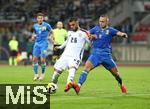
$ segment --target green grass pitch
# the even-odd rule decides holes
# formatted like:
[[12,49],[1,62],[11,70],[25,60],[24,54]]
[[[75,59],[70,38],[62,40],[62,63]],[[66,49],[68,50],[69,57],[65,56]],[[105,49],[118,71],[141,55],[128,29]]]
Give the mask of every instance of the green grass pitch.
[[[62,92],[66,82],[68,72],[65,72],[61,75],[59,79],[58,86],[59,87],[56,94],[52,95],[51,96],[51,101],[50,106],[51,104],[51,109],[150,109],[150,67],[118,67],[118,68],[123,79],[123,81],[127,88],[128,94],[126,95],[121,93],[120,88],[119,88],[117,83],[111,74],[106,70],[102,67],[99,67],[95,69],[88,75],[88,78],[84,85],[82,86],[81,91],[79,95],[76,95],[72,89],[67,93]],[[40,82],[41,81],[33,81],[33,76],[34,74],[31,66],[20,66],[14,67],[4,66],[0,66],[0,84],[32,84],[46,84],[49,82],[53,72],[53,68],[51,67],[47,67],[44,80]],[[80,67],[76,74],[75,79],[76,83],[83,68],[81,67]]]

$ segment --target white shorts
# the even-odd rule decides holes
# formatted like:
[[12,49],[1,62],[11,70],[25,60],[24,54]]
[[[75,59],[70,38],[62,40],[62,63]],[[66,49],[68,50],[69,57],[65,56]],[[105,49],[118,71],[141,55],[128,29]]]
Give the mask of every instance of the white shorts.
[[60,71],[67,69],[71,67],[75,67],[77,70],[79,66],[81,61],[80,58],[73,57],[65,56],[62,55],[56,62],[54,66],[54,68]]

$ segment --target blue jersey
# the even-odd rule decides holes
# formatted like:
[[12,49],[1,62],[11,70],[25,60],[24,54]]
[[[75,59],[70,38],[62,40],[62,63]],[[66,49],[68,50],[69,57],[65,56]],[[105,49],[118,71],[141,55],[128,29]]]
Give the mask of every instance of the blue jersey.
[[52,29],[50,25],[48,23],[44,22],[40,25],[37,23],[34,24],[33,29],[33,30],[36,35],[36,40],[34,41],[39,42],[43,42],[48,40],[49,32],[53,30]]
[[98,53],[98,51],[102,53],[111,53],[111,47],[110,43],[111,43],[113,37],[116,36],[117,32],[119,32],[119,31],[111,27],[106,28],[108,29],[102,30],[101,30],[100,26],[95,26],[95,27],[89,30],[90,34],[93,34],[97,36],[97,39],[94,39],[92,42],[92,48],[95,52],[95,49]]
[[36,38],[33,50],[33,56],[36,57],[41,57],[45,58],[47,55],[48,44],[48,40],[49,32],[53,30],[52,29],[50,25],[48,23],[44,22],[40,25],[37,23],[35,23],[33,28],[34,30],[35,35],[36,33]]
[[114,36],[116,36],[119,31],[111,27],[106,28],[108,29],[102,30],[101,30],[100,26],[95,26],[95,27],[90,30],[89,29],[90,34],[96,35],[98,37],[92,41],[92,52],[88,59],[88,62],[89,60],[92,64],[94,68],[102,64],[105,68],[109,70],[117,66],[116,65],[116,64],[113,59],[111,55],[111,46],[110,44]]

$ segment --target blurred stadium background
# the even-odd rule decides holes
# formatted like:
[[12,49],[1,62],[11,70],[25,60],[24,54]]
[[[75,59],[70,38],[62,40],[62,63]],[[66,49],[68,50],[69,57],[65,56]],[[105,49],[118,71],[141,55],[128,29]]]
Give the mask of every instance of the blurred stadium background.
[[[107,71],[103,68],[98,67],[98,68],[93,70],[89,75],[88,80],[83,87],[81,93],[77,97],[72,89],[69,93],[64,93],[63,90],[66,83],[67,73],[65,73],[60,77],[58,86],[59,88],[57,94],[51,96],[51,109],[95,109],[150,109],[150,71],[150,13],[150,0],[0,0],[0,84],[47,84],[52,76],[53,70],[53,66],[48,67],[45,73],[46,75],[44,81],[33,81],[33,75],[32,66],[21,66],[24,64],[24,60],[20,61],[20,66],[16,66],[12,67],[8,66],[8,61],[10,56],[10,52],[8,44],[14,35],[15,35],[19,43],[19,53],[18,57],[23,56],[25,60],[29,61],[30,64],[32,64],[31,60],[28,60],[26,54],[31,52],[33,43],[30,39],[32,32],[32,28],[33,24],[36,20],[35,17],[38,12],[42,12],[46,15],[45,20],[51,24],[54,29],[57,21],[62,21],[66,30],[68,27],[68,19],[73,16],[79,17],[81,26],[83,28],[88,29],[98,24],[98,20],[100,15],[104,14],[108,14],[110,18],[110,25],[115,27],[118,29],[127,33],[129,37],[128,39],[114,38],[112,45],[113,47],[113,55],[116,61],[121,65],[130,65],[128,66],[119,67],[119,71],[121,72],[123,79],[128,91],[128,95],[123,95],[120,91],[114,80]],[[80,73],[83,69],[83,67],[80,67],[75,77],[75,81],[77,81],[79,77]],[[84,57],[84,62],[86,59],[90,49],[87,47]],[[50,57],[53,53],[52,46],[50,46],[49,51]],[[131,64],[136,66],[130,67]],[[47,62],[50,63],[51,59]]]
[[[19,43],[19,50],[20,54],[28,52],[28,44],[30,44],[29,38],[31,37],[33,24],[36,20],[35,17],[37,12],[42,12],[46,15],[45,20],[51,24],[54,29],[57,21],[62,21],[64,24],[66,29],[68,28],[67,24],[68,20],[71,16],[78,16],[80,20],[81,27],[87,29],[88,29],[98,24],[98,20],[99,16],[103,14],[107,14],[110,18],[110,24],[120,30],[128,33],[129,37],[128,39],[115,38],[112,43],[113,47],[113,54],[115,59],[120,63],[146,64],[150,64],[150,0],[0,0],[0,64],[8,64],[8,59],[10,54],[8,45],[9,41],[12,37],[12,36],[16,36]],[[50,49],[50,55],[52,55],[52,49]]]

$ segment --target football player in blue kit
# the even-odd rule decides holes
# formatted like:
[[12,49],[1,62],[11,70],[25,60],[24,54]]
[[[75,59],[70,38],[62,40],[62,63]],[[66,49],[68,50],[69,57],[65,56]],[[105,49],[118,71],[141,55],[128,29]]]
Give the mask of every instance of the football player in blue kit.
[[118,71],[117,66],[112,57],[111,50],[111,46],[110,44],[113,38],[113,37],[117,36],[126,38],[128,37],[127,34],[119,31],[118,30],[108,26],[109,24],[109,19],[107,15],[101,15],[99,19],[99,25],[89,30],[89,33],[93,36],[91,48],[92,48],[92,52],[89,57],[84,66],[84,69],[80,75],[79,79],[78,84],[71,82],[70,84],[70,88],[74,88],[75,92],[78,94],[80,90],[81,87],[86,80],[88,73],[93,69],[100,65],[103,65],[107,70],[111,72],[111,73],[115,78],[119,84],[120,88],[122,92],[123,93],[127,93],[126,89],[122,82],[122,80]]
[[[52,35],[49,34],[53,32],[52,31],[51,25],[47,24],[49,23],[44,22],[44,14],[42,13],[38,13],[37,16],[37,23],[34,24],[33,29],[33,33],[32,38],[35,39],[35,42],[33,50],[33,66],[35,74],[33,81],[34,80],[43,80],[44,76],[44,75],[46,64],[45,60],[47,55],[48,43],[49,40],[53,41],[53,39]],[[40,76],[38,73],[38,58],[40,57],[41,65],[41,67],[42,71]]]

